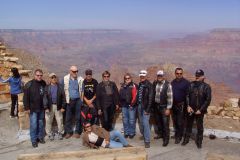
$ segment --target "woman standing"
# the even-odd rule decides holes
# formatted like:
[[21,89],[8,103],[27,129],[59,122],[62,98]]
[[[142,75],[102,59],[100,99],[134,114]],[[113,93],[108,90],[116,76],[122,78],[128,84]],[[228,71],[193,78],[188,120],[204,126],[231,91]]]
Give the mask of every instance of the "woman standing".
[[124,83],[122,84],[119,93],[120,91],[120,104],[122,108],[123,121],[124,133],[125,138],[129,138],[128,137],[132,139],[135,135],[136,125],[136,105],[135,107],[137,92],[137,85],[134,83],[133,82],[130,74],[128,72],[124,77]]
[[[0,82],[5,83],[9,83],[10,85],[10,91],[12,104],[11,107],[10,118],[18,117],[18,93],[19,95],[22,91],[22,87],[21,89],[22,83],[21,79],[22,79],[19,73],[17,68],[12,68],[11,70],[12,74],[13,75],[6,80],[3,80],[1,76],[0,77]],[[15,108],[16,106],[17,111],[16,115],[14,114]]]

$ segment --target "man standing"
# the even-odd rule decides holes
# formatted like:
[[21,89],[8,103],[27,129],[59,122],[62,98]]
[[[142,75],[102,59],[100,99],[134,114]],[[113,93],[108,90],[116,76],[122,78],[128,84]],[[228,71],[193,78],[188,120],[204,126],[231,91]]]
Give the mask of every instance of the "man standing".
[[118,110],[119,108],[119,95],[117,87],[115,83],[109,80],[110,78],[110,74],[108,71],[104,71],[102,74],[103,81],[102,82],[98,84],[97,89],[96,96],[97,96],[96,100],[98,109],[98,113],[101,117],[102,115],[101,119],[102,127],[108,131],[114,130],[113,129],[113,122],[115,114],[115,110]]
[[[71,66],[70,69],[70,73],[64,77],[63,81],[65,94],[66,98],[67,108],[66,106],[65,134],[66,132],[65,138],[67,139],[71,137],[73,133],[73,137],[78,138],[80,138],[80,134],[82,133],[82,128],[80,116],[81,108],[83,100],[83,81],[84,79],[80,76],[77,75],[78,71],[78,70],[77,66]],[[74,115],[75,117],[75,127],[72,126]],[[73,132],[73,128],[75,128],[74,135]]]
[[166,80],[165,81],[165,76],[163,70],[159,70],[157,73],[157,79],[153,84],[153,92],[155,115],[157,126],[162,129],[163,142],[162,146],[167,146],[169,142],[170,134],[169,122],[170,118],[170,111],[172,107],[173,98],[172,93],[172,87],[170,83]]
[[208,84],[204,82],[204,78],[205,79],[203,70],[200,69],[195,72],[196,80],[192,82],[191,81],[187,94],[187,100],[186,98],[187,104],[187,111],[188,113],[187,118],[187,122],[186,131],[182,145],[186,145],[189,141],[190,136],[192,132],[192,127],[194,119],[196,120],[197,128],[197,133],[195,141],[196,144],[199,149],[202,148],[202,144],[204,128],[203,125],[204,114],[207,113],[207,109],[211,101],[211,88]]
[[62,136],[64,132],[63,127],[63,113],[65,110],[65,103],[66,105],[65,95],[64,91],[61,85],[59,85],[56,74],[55,73],[51,73],[50,75],[49,73],[50,83],[50,84],[46,86],[45,91],[44,100],[44,104],[45,108],[47,108],[45,112],[46,128],[46,132],[50,140],[54,140],[54,134],[52,131],[52,124],[54,116],[55,116],[57,123],[58,127],[58,131],[55,138],[62,140]]
[[172,111],[173,121],[173,125],[175,128],[175,144],[179,144],[180,143],[182,139],[185,126],[184,125],[185,121],[186,107],[186,96],[187,92],[190,82],[183,77],[183,69],[181,68],[176,68],[175,70],[175,74],[176,78],[171,82],[173,93],[173,106]]
[[139,74],[140,80],[139,87],[137,95],[138,113],[139,122],[139,126],[141,134],[143,135],[145,144],[145,148],[150,148],[150,136],[151,138],[150,131],[150,124],[149,126],[150,113],[152,102],[152,98],[153,94],[152,85],[147,79],[147,71],[145,70],[141,70]]
[[82,123],[87,119],[91,124],[91,125],[95,124],[99,125],[98,116],[96,105],[96,91],[98,83],[93,77],[92,79],[92,70],[89,69],[85,71],[85,74],[86,76],[83,83],[84,85],[84,98],[83,96],[84,102],[83,107],[81,113]]
[[43,144],[45,143],[44,136],[44,107],[43,103],[44,91],[46,84],[44,80],[42,80],[43,75],[43,71],[40,69],[36,69],[34,73],[34,79],[26,83],[24,91],[23,104],[24,102],[24,108],[27,113],[30,114],[30,134],[32,145],[34,148],[38,147],[38,142]]

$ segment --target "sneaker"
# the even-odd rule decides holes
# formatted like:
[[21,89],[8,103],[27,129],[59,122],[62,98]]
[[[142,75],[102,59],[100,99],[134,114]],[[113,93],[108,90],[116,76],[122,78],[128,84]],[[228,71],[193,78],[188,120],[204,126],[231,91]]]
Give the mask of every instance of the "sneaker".
[[38,147],[38,143],[36,142],[32,142],[32,147],[34,148]]
[[73,136],[75,138],[79,139],[80,138],[80,134],[75,133]]
[[52,133],[48,135],[48,139],[51,141],[55,140],[54,139],[54,134]]
[[129,138],[132,139],[136,136],[134,135],[129,135]]
[[70,134],[66,134],[65,137],[67,139],[68,139],[73,135]]
[[11,115],[9,116],[12,120],[13,119],[16,117]]
[[55,133],[55,135],[56,139],[61,140],[63,140],[63,138],[62,134],[58,132],[59,133]]
[[45,144],[45,142],[44,138],[40,138],[39,141],[39,143],[44,144]]
[[128,135],[124,135],[125,138],[128,138],[130,136]]
[[150,142],[145,142],[145,148],[150,148]]

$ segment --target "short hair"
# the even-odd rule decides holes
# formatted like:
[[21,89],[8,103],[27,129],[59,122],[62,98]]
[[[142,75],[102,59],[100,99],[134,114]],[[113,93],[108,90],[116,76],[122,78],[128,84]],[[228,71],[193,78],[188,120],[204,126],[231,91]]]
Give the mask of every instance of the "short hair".
[[130,73],[126,73],[124,76],[124,81],[125,79],[125,77],[128,76],[131,78],[132,78]]
[[43,71],[41,69],[36,69],[34,72],[35,75],[38,71],[39,72],[43,74]]
[[106,72],[105,70],[102,74],[102,77],[104,77],[104,75],[108,75],[111,76],[110,72],[106,70]]
[[178,66],[175,70],[175,74],[177,70],[179,70],[183,71],[183,68],[179,67]]

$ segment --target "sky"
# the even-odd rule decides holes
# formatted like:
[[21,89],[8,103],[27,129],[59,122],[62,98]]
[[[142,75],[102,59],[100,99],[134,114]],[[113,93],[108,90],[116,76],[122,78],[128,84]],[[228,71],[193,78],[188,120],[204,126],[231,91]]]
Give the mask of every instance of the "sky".
[[177,31],[203,31],[215,28],[240,28],[240,0],[20,0],[1,0],[0,5],[0,29],[118,29],[141,30]]

